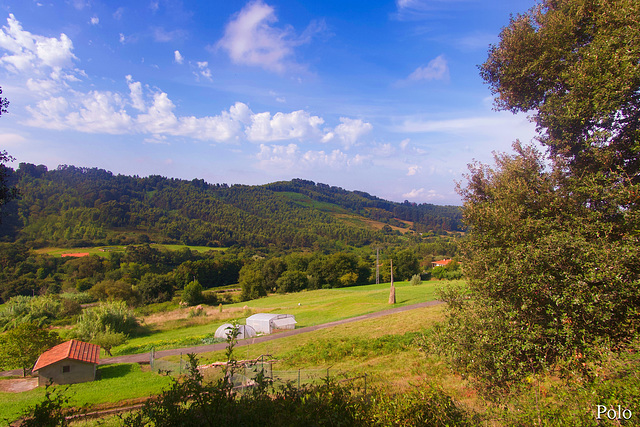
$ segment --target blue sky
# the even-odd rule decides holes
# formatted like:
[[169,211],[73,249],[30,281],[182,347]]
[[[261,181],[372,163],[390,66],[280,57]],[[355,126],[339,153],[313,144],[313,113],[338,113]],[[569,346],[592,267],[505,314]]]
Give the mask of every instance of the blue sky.
[[513,140],[531,141],[535,129],[525,116],[493,111],[491,93],[478,74],[478,68],[511,14],[522,13],[534,5],[534,0],[291,1],[287,0],[223,1],[132,0],[127,2],[82,0],[0,0],[0,86],[11,103],[8,114],[0,118],[0,149],[7,150],[17,161],[48,165],[50,169],[62,164],[103,168],[116,173],[144,176],[154,174],[185,179],[202,178],[211,183],[260,184],[299,177],[355,190],[361,190],[389,200],[442,204],[461,204],[454,189],[473,160],[491,162],[493,151],[509,151]]

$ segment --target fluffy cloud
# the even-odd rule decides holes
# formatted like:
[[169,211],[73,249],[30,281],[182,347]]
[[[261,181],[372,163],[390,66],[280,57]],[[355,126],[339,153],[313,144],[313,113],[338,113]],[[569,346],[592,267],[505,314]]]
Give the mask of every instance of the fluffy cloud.
[[428,63],[427,66],[417,68],[407,79],[408,81],[431,80],[436,80],[447,81],[449,78],[449,72],[448,63],[442,54]]
[[402,195],[405,199],[414,201],[420,203],[428,203],[441,202],[446,199],[444,195],[439,193],[435,190],[426,190],[423,188],[418,189],[413,189],[409,192]]
[[120,95],[109,92],[103,92],[91,91],[81,102],[82,105],[78,111],[73,111],[66,116],[66,122],[69,127],[83,132],[92,133],[123,134],[128,133],[132,120],[124,109],[124,102]]
[[176,63],[181,64],[183,63],[184,59],[184,58],[178,50],[175,50],[174,53],[174,59]]
[[358,165],[362,163],[362,156],[355,156],[351,158],[345,153],[337,149],[330,152],[309,150],[304,152],[300,150],[297,144],[279,145],[270,145],[260,144],[260,148],[256,157],[258,160],[258,167],[263,170],[276,173],[289,173],[302,171],[312,169],[342,169],[354,165]]
[[410,165],[408,169],[407,176],[412,176],[414,175],[421,169],[420,166],[416,165]]
[[333,132],[326,135],[331,135],[331,138],[324,137],[325,142],[332,138],[334,134],[336,136],[341,140],[342,140],[347,148],[354,144],[360,137],[370,132],[373,128],[370,123],[364,122],[360,119],[353,119],[342,117],[340,119],[341,124],[336,127]]
[[277,18],[272,7],[259,0],[248,4],[227,24],[224,37],[219,41],[218,45],[228,51],[231,58],[235,63],[260,66],[273,71],[280,72],[284,71],[284,59],[292,54],[292,44],[286,40],[290,36],[289,31],[272,27],[271,24],[277,22]]
[[99,23],[99,18],[97,16],[93,16],[90,20],[90,23],[93,25],[98,25]]
[[[70,38],[63,33],[59,38],[52,38],[36,35],[24,30],[14,15],[10,14],[6,25],[0,29],[0,48],[6,52],[0,59],[0,65],[12,73],[24,75],[37,80],[32,80],[32,84],[49,85],[62,84],[67,80],[76,80],[75,74],[82,74],[80,70],[73,70],[73,63],[76,58],[73,52],[73,44]],[[44,81],[49,79],[49,83]]]
[[131,105],[139,111],[145,111],[145,103],[143,97],[142,86],[140,82],[134,82],[131,75],[127,75],[126,78],[130,91]]
[[211,80],[212,75],[210,70],[208,66],[208,62],[206,61],[202,61],[204,62],[197,62],[197,68],[198,72],[196,74],[197,77],[201,76]]
[[312,22],[298,38],[290,26],[283,29],[272,26],[278,21],[273,7],[258,0],[249,3],[229,21],[226,27],[224,36],[216,45],[227,51],[231,59],[234,63],[261,67],[271,71],[281,73],[292,66],[297,66],[290,58],[293,54],[295,47],[310,41],[313,35],[325,31],[326,27],[323,22]]
[[288,113],[283,113],[279,112],[272,116],[269,112],[254,114],[251,118],[251,126],[247,128],[246,132],[247,138],[251,141],[276,141],[281,140],[296,139],[300,140],[320,137],[319,126],[323,124],[324,120],[317,116],[312,116],[308,112],[301,110]]

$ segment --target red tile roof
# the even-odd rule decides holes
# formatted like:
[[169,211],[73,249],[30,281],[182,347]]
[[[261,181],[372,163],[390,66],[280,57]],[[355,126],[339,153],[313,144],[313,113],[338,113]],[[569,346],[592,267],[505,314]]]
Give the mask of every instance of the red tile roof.
[[76,340],[71,340],[54,347],[41,354],[34,367],[33,371],[37,370],[57,362],[67,359],[71,359],[91,363],[99,363],[99,358],[100,346]]
[[437,266],[445,266],[449,264],[452,260],[453,259],[446,259],[444,260],[436,261],[431,264],[433,264]]

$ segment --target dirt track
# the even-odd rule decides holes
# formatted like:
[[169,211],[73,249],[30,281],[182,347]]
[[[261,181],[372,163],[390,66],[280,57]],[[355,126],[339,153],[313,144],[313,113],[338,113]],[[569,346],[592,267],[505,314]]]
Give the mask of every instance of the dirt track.
[[[251,338],[238,341],[237,346],[242,346],[265,342],[277,339],[314,331],[339,325],[369,319],[376,318],[392,314],[430,306],[434,306],[443,303],[440,301],[430,301],[421,303],[400,307],[341,320],[318,325],[311,326],[264,336]],[[201,353],[222,350],[226,348],[226,343],[217,343],[219,344],[197,346],[184,348],[155,351],[155,358],[193,353]],[[149,353],[142,353],[131,355],[119,356],[100,360],[100,364],[125,363],[138,363],[149,362],[150,357]]]

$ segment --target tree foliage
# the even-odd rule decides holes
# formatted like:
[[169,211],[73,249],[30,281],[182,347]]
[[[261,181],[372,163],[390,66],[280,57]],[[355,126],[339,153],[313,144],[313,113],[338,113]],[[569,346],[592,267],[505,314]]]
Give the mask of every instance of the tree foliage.
[[558,368],[589,376],[603,349],[621,351],[637,336],[640,320],[640,240],[638,149],[640,75],[638,57],[640,46],[639,3],[634,1],[550,0],[513,19],[500,35],[500,43],[491,49],[488,60],[482,67],[482,74],[498,96],[497,107],[514,111],[532,111],[543,144],[550,148],[548,157],[532,147],[514,143],[514,155],[495,154],[494,166],[471,164],[466,186],[458,187],[464,202],[463,214],[470,232],[462,248],[470,295],[449,292],[448,349],[455,366],[481,384],[484,390],[507,389],[529,375]]
[[59,335],[56,332],[41,328],[35,323],[22,323],[15,328],[6,332],[0,336],[0,365],[5,369],[10,369],[21,368],[24,376],[34,365],[40,354],[61,342]]
[[106,303],[102,303],[97,306],[86,309],[79,317],[75,328],[73,334],[76,338],[86,341],[93,341],[102,333],[121,333],[126,335],[130,335],[138,325],[138,321],[133,312],[123,301],[114,301]]
[[640,4],[634,0],[545,0],[527,13],[514,17],[500,35],[500,43],[490,49],[488,60],[481,66],[481,74],[498,96],[496,102],[498,108],[516,112],[532,112],[543,143],[551,149],[553,154],[565,157],[575,170],[605,171],[619,169],[634,178],[640,165],[639,125],[640,121],[640,28],[637,18],[640,14]]

